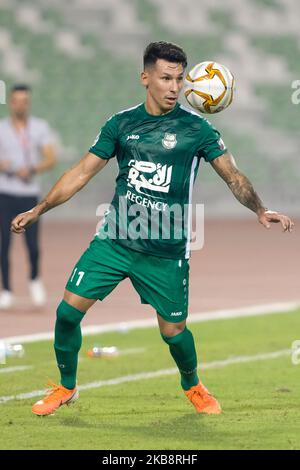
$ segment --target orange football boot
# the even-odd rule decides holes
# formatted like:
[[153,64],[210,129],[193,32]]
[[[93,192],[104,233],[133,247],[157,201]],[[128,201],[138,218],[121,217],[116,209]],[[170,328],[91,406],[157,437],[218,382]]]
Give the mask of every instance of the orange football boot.
[[33,405],[32,410],[33,413],[39,416],[44,416],[52,414],[62,405],[68,405],[75,401],[79,396],[78,390],[75,388],[70,390],[61,385],[58,385],[50,381],[47,385],[51,387],[46,393],[46,397],[38,401]]
[[200,381],[199,384],[190,388],[188,391],[185,391],[185,394],[196,409],[198,413],[215,414],[220,414],[222,410],[218,402],[209,392]]

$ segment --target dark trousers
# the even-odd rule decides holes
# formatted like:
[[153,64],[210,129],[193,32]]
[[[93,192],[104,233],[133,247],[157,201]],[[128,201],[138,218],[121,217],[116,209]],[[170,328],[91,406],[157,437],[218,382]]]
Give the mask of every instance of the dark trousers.
[[[13,196],[0,193],[0,232],[1,238],[0,247],[1,269],[3,290],[11,290],[10,281],[10,272],[9,253],[11,238],[11,234],[10,227],[12,219],[18,214],[29,210],[37,204],[37,198],[30,196]],[[39,259],[38,236],[39,230],[38,223],[36,223],[26,229],[25,234],[26,245],[28,251],[31,270],[30,275],[31,279],[38,277]]]

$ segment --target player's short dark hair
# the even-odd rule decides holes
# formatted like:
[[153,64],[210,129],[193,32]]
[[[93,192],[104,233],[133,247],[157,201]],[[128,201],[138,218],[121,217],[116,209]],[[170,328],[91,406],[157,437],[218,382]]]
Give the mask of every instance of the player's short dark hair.
[[15,84],[11,87],[10,92],[11,94],[18,91],[24,91],[30,93],[31,91],[31,87],[29,85],[20,83],[19,84]]
[[163,59],[170,62],[178,63],[182,64],[184,70],[187,66],[187,58],[186,54],[182,48],[175,44],[162,41],[158,42],[153,42],[149,44],[146,48],[144,52],[143,60],[144,64],[144,68],[154,65],[158,59]]

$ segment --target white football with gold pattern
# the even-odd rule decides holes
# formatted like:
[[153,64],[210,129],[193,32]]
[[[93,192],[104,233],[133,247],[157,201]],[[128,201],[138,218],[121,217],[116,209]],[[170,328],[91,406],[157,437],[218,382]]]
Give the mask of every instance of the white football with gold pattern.
[[228,68],[221,64],[211,61],[208,61],[197,64],[187,75],[184,84],[184,94],[189,104],[198,111],[209,114],[217,113],[227,108],[232,103],[234,91],[235,83],[234,77]]

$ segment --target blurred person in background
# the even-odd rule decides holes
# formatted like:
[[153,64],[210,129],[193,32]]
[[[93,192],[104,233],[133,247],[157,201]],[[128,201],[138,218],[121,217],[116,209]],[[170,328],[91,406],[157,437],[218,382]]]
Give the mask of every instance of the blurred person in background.
[[[9,99],[9,106],[10,116],[0,121],[0,225],[1,243],[0,248],[2,283],[2,290],[0,294],[0,309],[9,309],[15,304],[11,286],[9,254],[11,238],[10,224],[12,220],[18,213],[30,210],[37,202],[40,191],[36,176],[53,168],[56,162],[56,155],[53,135],[47,122],[41,119],[30,115],[31,99],[31,88],[24,84],[12,86]],[[46,301],[46,295],[44,287],[39,275],[39,224],[34,224],[25,234],[26,246],[28,251],[30,263],[30,274],[29,290],[33,304],[38,307],[42,307]]]

